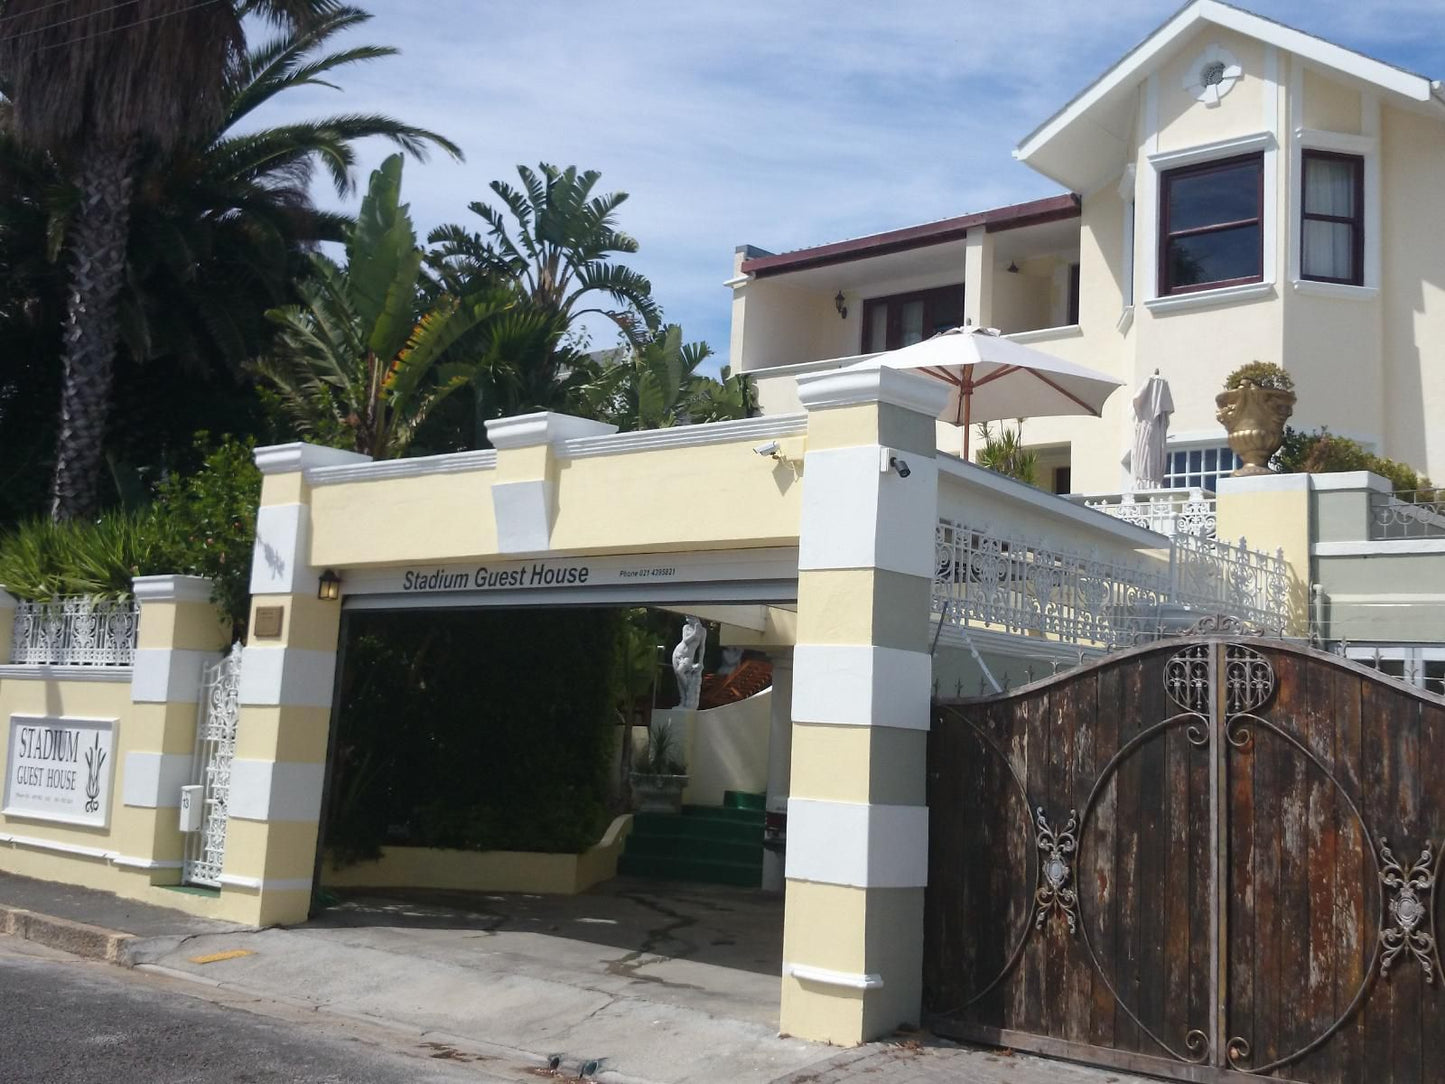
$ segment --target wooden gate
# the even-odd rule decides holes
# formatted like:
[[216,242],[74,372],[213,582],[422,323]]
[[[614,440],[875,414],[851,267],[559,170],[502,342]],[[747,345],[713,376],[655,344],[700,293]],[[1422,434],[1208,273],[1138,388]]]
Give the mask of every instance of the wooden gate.
[[1137,649],[998,697],[938,705],[929,747],[930,875],[926,906],[925,1009],[936,1032],[1195,1081],[1218,1081],[1247,1074],[1311,1082],[1445,1081],[1445,979],[1436,938],[1440,906],[1435,886],[1445,845],[1445,701],[1333,656],[1268,640],[1179,641]]

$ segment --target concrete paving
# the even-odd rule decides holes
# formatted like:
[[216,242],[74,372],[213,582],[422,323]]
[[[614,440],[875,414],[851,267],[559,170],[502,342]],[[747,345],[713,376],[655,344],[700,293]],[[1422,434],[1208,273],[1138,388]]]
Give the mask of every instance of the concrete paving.
[[912,1038],[846,1050],[777,1036],[782,900],[752,890],[619,879],[578,897],[428,893],[349,894],[304,927],[257,930],[166,915],[122,900],[0,875],[0,907],[21,898],[34,911],[63,909],[69,917],[98,923],[130,921],[146,932],[126,943],[125,959],[151,974],[184,980],[221,996],[261,998],[321,1018],[392,1029],[416,1043],[432,1042],[476,1051],[493,1065],[542,1067],[556,1053],[572,1066],[598,1062],[593,1079],[628,1084],[773,1084],[843,1084],[928,1084],[965,1080],[989,1084],[1102,1084],[1142,1080],[1120,1073]]

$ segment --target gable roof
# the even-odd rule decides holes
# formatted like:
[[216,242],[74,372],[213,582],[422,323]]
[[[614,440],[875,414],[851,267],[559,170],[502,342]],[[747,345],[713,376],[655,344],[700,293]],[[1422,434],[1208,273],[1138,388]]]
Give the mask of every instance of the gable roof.
[[1013,156],[1048,177],[1075,190],[1089,191],[1112,178],[1118,168],[1101,171],[1098,164],[1106,155],[1115,166],[1128,148],[1105,120],[1132,95],[1139,82],[1181,42],[1201,26],[1210,24],[1245,35],[1301,57],[1317,66],[1347,75],[1413,102],[1445,107],[1439,82],[1357,52],[1217,0],[1192,0],[1020,142]]

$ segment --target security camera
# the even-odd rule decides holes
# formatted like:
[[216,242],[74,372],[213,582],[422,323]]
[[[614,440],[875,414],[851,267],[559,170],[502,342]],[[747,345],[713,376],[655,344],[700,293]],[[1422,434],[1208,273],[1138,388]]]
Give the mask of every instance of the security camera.
[[780,445],[778,441],[772,440],[753,448],[753,451],[760,456],[769,457],[776,459],[780,458]]
[[889,467],[895,471],[899,477],[905,479],[910,476],[911,470],[905,460],[895,456],[889,456]]

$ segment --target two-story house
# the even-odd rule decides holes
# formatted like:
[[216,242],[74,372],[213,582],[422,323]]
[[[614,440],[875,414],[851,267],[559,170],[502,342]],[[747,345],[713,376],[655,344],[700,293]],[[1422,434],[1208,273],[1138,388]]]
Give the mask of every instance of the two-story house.
[[[1128,386],[1109,400],[1102,417],[1043,418],[1025,422],[1024,441],[1040,451],[1041,484],[1055,492],[1102,493],[1128,488],[1133,391],[1156,369],[1170,381],[1174,403],[1166,484],[1209,488],[1234,462],[1215,417],[1215,396],[1230,370],[1253,359],[1282,363],[1297,381],[1296,427],[1328,429],[1445,479],[1445,224],[1438,195],[1445,168],[1445,99],[1437,82],[1214,0],[1195,0],[1020,142],[1014,156],[1067,189],[1069,194],[778,255],[743,245],[734,260],[731,364],[755,377],[764,413],[797,410],[794,376],[907,344],[954,324],[993,327],[1049,353],[1111,373]],[[940,425],[940,448],[957,453],[960,433]]]

